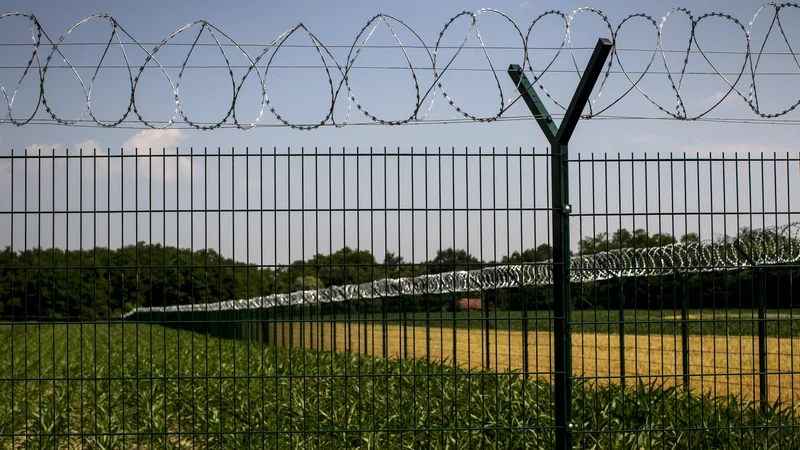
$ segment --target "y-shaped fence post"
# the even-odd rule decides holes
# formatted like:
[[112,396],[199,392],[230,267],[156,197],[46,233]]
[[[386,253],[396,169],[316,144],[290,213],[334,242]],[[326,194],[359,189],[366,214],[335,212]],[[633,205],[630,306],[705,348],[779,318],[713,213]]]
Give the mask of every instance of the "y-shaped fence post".
[[602,71],[603,66],[612,48],[611,42],[607,39],[599,39],[561,124],[557,127],[519,65],[510,65],[508,74],[517,86],[523,99],[547,138],[551,147],[552,206],[553,250],[554,335],[555,383],[555,414],[556,450],[565,450],[572,447],[572,433],[573,429],[571,405],[572,397],[571,380],[572,370],[570,320],[571,308],[569,266],[570,256],[569,215],[571,211],[568,186],[568,143],[594,86]]

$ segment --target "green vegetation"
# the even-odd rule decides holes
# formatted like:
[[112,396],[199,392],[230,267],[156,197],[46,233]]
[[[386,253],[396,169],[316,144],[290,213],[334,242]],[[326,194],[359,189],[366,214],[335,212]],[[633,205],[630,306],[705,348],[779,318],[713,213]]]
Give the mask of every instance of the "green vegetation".
[[[482,261],[465,250],[449,248],[437,251],[431,260],[412,264],[389,252],[380,263],[370,251],[345,247],[328,255],[320,254],[285,265],[263,266],[245,263],[224,257],[212,249],[190,250],[140,242],[118,249],[65,250],[36,248],[18,251],[7,248],[0,252],[0,317],[7,320],[91,320],[116,317],[137,307],[181,305],[250,298],[272,294],[364,283],[384,278],[411,277],[461,270],[475,270],[501,264],[541,264],[552,257],[552,248],[547,244],[515,252],[496,261]],[[797,308],[800,303],[800,266],[769,266],[760,272],[748,269],[648,277],[636,277],[574,284],[571,290],[575,309],[619,309],[679,310],[684,307],[709,309],[750,308],[757,306],[763,281],[765,299],[769,308]],[[552,294],[550,286],[538,285],[521,288],[495,289],[479,292],[354,301],[328,305],[326,313],[335,314],[358,311],[417,312],[449,312],[458,310],[458,298],[480,296],[494,311],[551,310]],[[648,235],[644,230],[629,231],[621,228],[610,236],[603,233],[579,241],[579,253],[585,255],[621,248],[646,248],[674,243],[677,239],[667,234]],[[780,237],[742,230],[743,235],[761,237],[772,245],[797,246]],[[697,235],[682,236],[681,242],[696,242]]]
[[[271,348],[248,342],[216,339],[194,333],[143,324],[106,325],[0,324],[0,448],[178,448],[260,449],[311,448],[553,448],[553,390],[549,381],[525,379],[519,375],[465,371],[426,361],[385,360],[353,354],[332,354],[301,349]],[[608,386],[577,383],[574,390],[574,415],[576,448],[628,449],[633,448],[674,449],[800,449],[800,421],[797,409],[772,406],[763,411],[755,404],[648,385]]]
[[209,303],[303,290],[362,283],[389,277],[403,277],[483,267],[481,262],[464,251],[449,249],[438,252],[435,258],[423,264],[411,264],[388,252],[382,264],[368,251],[343,248],[329,255],[318,254],[306,261],[298,260],[291,264],[265,267],[241,262],[224,257],[212,249],[190,250],[141,242],[120,249],[96,248],[89,250],[70,250],[35,248],[14,252],[9,246],[0,252],[0,317],[14,321],[37,320],[92,320],[118,316],[137,307]]
[[155,306],[217,301],[224,299],[253,297],[271,288],[269,277],[264,276],[264,291],[256,281],[261,279],[262,273],[258,267],[237,262],[223,257],[212,249],[194,251],[141,242],[115,250],[100,248],[89,250],[33,249],[15,252],[8,248],[0,253],[0,312],[4,318],[16,320],[88,320],[117,316],[139,305]]

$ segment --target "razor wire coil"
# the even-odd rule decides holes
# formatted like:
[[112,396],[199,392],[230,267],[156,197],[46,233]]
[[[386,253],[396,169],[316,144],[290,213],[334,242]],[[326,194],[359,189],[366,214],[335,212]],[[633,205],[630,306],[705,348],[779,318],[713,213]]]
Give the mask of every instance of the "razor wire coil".
[[[23,72],[15,86],[0,86],[7,108],[0,122],[19,126],[31,123],[41,123],[36,114],[43,108],[55,124],[74,125],[89,122],[105,128],[114,128],[132,120],[152,129],[168,128],[179,122],[197,130],[213,130],[224,126],[242,129],[254,128],[260,124],[267,109],[283,126],[310,131],[325,125],[344,126],[350,122],[353,110],[359,111],[371,122],[387,125],[399,125],[426,121],[438,91],[448,105],[469,121],[490,122],[499,120],[519,98],[516,91],[504,93],[500,80],[504,69],[493,62],[480,29],[479,19],[484,15],[497,17],[519,37],[519,45],[507,47],[521,50],[519,63],[532,76],[534,85],[561,110],[565,110],[564,102],[552,95],[543,79],[563,52],[571,59],[571,71],[582,74],[575,52],[582,48],[573,45],[574,19],[589,14],[601,21],[613,45],[612,52],[594,96],[588,102],[585,118],[600,117],[629,95],[638,93],[668,118],[680,120],[700,120],[718,107],[730,96],[739,96],[759,118],[772,119],[787,115],[800,105],[800,98],[785,109],[768,110],[759,99],[757,81],[763,56],[776,53],[766,50],[766,43],[772,36],[782,40],[800,74],[800,63],[781,19],[782,12],[800,10],[799,4],[769,2],[760,7],[749,21],[742,21],[727,13],[713,12],[697,15],[685,8],[672,8],[659,20],[645,13],[628,14],[615,26],[606,14],[595,8],[579,8],[569,13],[553,10],[539,14],[528,26],[520,26],[508,15],[498,10],[486,8],[473,12],[464,11],[450,18],[441,29],[432,47],[410,25],[388,14],[376,14],[362,28],[350,46],[326,45],[302,23],[288,29],[253,56],[246,50],[257,44],[239,44],[228,34],[203,19],[183,26],[155,45],[138,41],[109,14],[96,14],[80,20],[57,39],[51,38],[34,15],[16,12],[0,14],[0,20],[23,19],[29,22],[32,51],[25,64]],[[275,55],[282,49],[301,47],[287,42],[294,34],[307,35],[325,71],[330,99],[326,113],[315,123],[297,123],[284,116],[270,98],[266,80],[270,70],[276,70]],[[370,40],[381,26],[385,26],[404,56],[403,70],[408,70],[414,85],[414,107],[404,118],[379,117],[356,95],[357,87],[349,77],[364,49],[370,47]],[[221,119],[215,122],[202,122],[192,119],[182,105],[180,91],[181,83],[196,47],[217,46],[227,69],[232,99]],[[462,51],[469,48],[481,49],[498,92],[499,108],[494,115],[480,116],[463,108],[447,91],[442,78],[446,72],[457,70],[452,64]],[[114,120],[101,120],[92,108],[92,96],[97,78],[112,47],[119,47],[130,87],[130,96],[123,112]],[[742,51],[722,53],[742,55],[742,64],[738,71],[721,71],[709,56],[719,52],[702,49],[696,31],[714,20],[724,20],[742,33]],[[92,76],[87,80],[80,76],[78,64],[73,65],[61,48],[73,44],[66,39],[80,27],[94,21],[106,22],[110,30],[99,63],[88,68]],[[724,82],[726,92],[705,110],[694,113],[687,112],[686,94],[682,92],[690,61],[698,56],[710,66],[710,73]],[[72,72],[81,88],[85,102],[82,114],[77,118],[65,118],[53,111],[47,87],[47,74],[61,63]],[[151,67],[162,73],[171,90],[175,106],[170,120],[158,121],[145,117],[136,99],[142,74]],[[618,38],[635,21],[654,28],[655,38],[649,59],[642,71],[627,70],[619,54],[625,50],[617,47]],[[542,69],[534,69],[529,51],[534,49],[531,34],[544,19],[553,17],[564,24],[564,36],[552,59],[546,61]],[[259,86],[260,106],[255,118],[248,123],[237,116],[237,104],[248,77],[257,77]],[[690,30],[685,50],[664,49],[665,24],[678,15],[690,20]],[[20,117],[13,112],[17,95],[27,77],[38,77],[38,96],[30,116]],[[641,86],[646,74],[665,74],[675,103],[671,107],[660,103]],[[187,36],[196,31],[180,64],[169,64],[159,58],[164,47],[181,44],[173,41],[180,35]],[[629,84],[621,94],[602,107],[598,104],[611,73],[623,75]],[[467,34],[458,46],[444,45],[442,41],[455,22],[469,20]],[[232,55],[239,53],[247,60],[243,77],[235,76]],[[760,44],[753,38],[754,24],[769,20],[769,27]],[[425,66],[415,65],[409,55],[409,49],[422,49],[427,55]],[[145,52],[144,61],[138,64],[131,60],[125,46]],[[340,98],[347,102],[345,119],[337,121],[334,111]],[[685,54],[679,67],[670,67],[666,54],[678,52]],[[422,70],[433,70],[433,82],[423,86],[418,73]],[[332,51],[335,47],[348,49],[346,61],[337,61]],[[399,28],[411,34],[413,43],[400,39]],[[444,47],[456,50],[450,58],[441,56]],[[747,91],[738,87],[742,79],[749,79]],[[168,67],[179,67],[178,76],[168,74]],[[213,42],[200,42],[205,33]],[[479,45],[469,44],[473,35]]]
[[[572,256],[570,262],[570,281],[576,283],[596,282],[617,278],[662,276],[680,273],[691,274],[743,269],[800,262],[800,221],[785,225],[756,230],[747,230],[736,237],[727,236],[700,242],[679,242],[656,247],[614,249],[594,254]],[[321,304],[358,300],[388,298],[401,296],[461,293],[483,290],[517,288],[536,285],[548,285],[553,283],[552,261],[525,264],[499,265],[468,271],[456,271],[405,278],[383,279],[355,285],[333,286],[327,288],[212,303],[159,307],[136,308],[121,317],[126,318],[142,313],[240,310]]]

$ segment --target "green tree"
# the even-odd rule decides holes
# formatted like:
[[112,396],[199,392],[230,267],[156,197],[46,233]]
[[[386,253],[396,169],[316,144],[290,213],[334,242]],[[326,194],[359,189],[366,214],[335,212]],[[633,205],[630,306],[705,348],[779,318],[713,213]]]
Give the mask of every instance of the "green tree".
[[465,270],[466,271],[480,269],[482,262],[470,254],[466,250],[449,248],[444,250],[438,250],[435,258],[425,264],[427,272],[432,274],[439,273]]
[[501,264],[514,264],[536,262],[543,262],[552,259],[553,251],[551,245],[544,243],[546,244],[541,244],[535,248],[526,249],[521,253],[518,251],[514,251],[510,256],[506,256],[501,259]]
[[312,276],[302,276],[296,278],[294,284],[294,291],[307,291],[323,289],[326,287],[323,282],[317,278]]

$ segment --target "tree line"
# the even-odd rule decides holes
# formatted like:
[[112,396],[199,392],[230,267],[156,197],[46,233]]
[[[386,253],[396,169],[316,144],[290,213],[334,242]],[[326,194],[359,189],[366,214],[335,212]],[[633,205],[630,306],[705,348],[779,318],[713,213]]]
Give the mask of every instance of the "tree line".
[[[102,248],[72,250],[37,248],[15,251],[8,247],[0,252],[0,316],[5,320],[90,320],[112,318],[138,307],[207,303],[367,282],[384,278],[412,277],[461,270],[473,270],[499,264],[542,263],[552,258],[552,247],[548,244],[513,252],[497,261],[482,261],[465,250],[450,248],[437,251],[435,257],[422,263],[411,263],[388,251],[380,262],[370,251],[345,247],[331,254],[320,254],[285,265],[263,267],[227,258],[212,249],[193,250],[139,242],[119,249]],[[575,308],[681,308],[686,301],[689,307],[750,307],[759,301],[760,289],[765,289],[765,296],[771,307],[800,306],[800,269],[786,266],[753,271],[749,269],[711,273],[622,279],[576,284],[571,288]],[[361,311],[456,311],[461,297],[479,297],[494,310],[549,310],[552,306],[551,286],[530,286],[450,295],[422,295],[405,298],[368,300],[326,306],[333,313],[355,308]],[[698,241],[693,233],[677,239],[668,234],[649,235],[643,230],[620,229],[611,234],[602,233],[581,239],[577,250],[583,255],[620,248],[661,246],[672,243]]]

